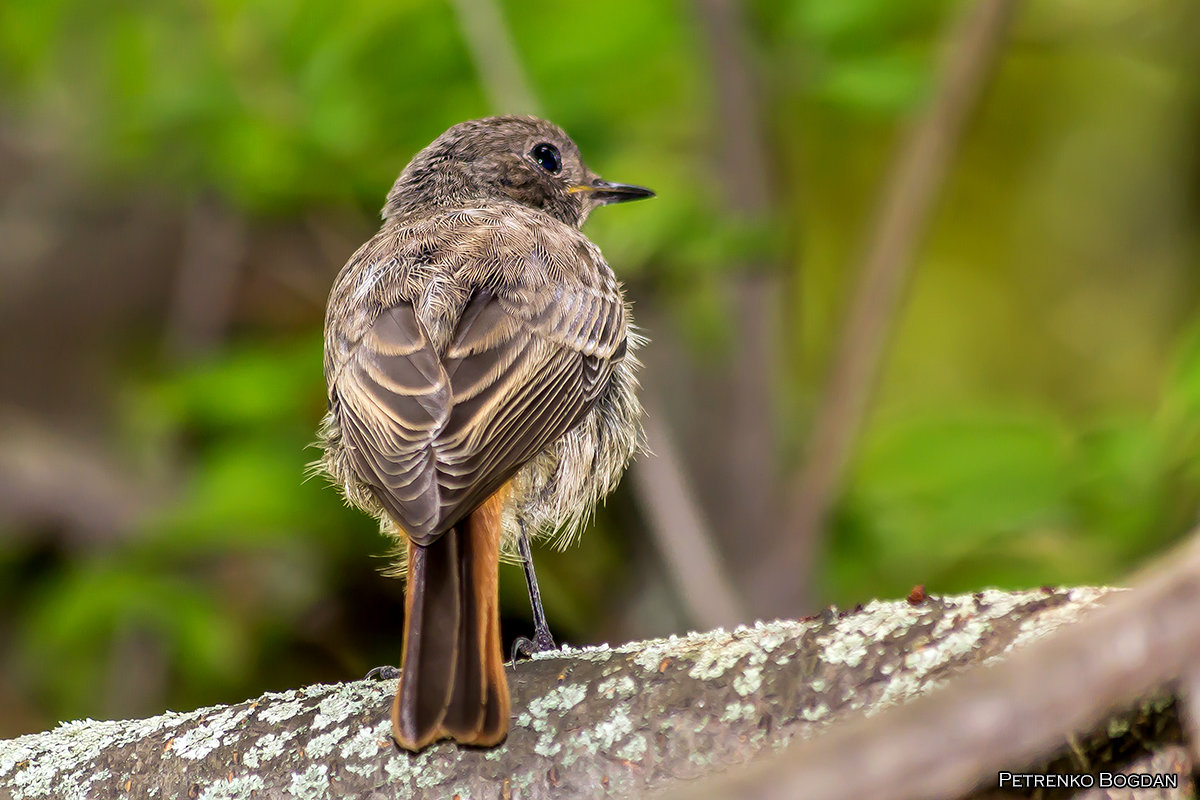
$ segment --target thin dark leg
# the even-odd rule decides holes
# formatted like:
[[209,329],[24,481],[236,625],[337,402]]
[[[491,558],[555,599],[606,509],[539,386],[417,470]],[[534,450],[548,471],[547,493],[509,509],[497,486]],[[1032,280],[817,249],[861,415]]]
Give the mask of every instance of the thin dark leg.
[[556,646],[547,623],[542,604],[531,552],[530,542],[523,522],[520,526],[517,544],[519,553],[522,559],[532,610],[534,626],[534,640],[519,636],[513,643],[511,655],[514,664],[518,654],[529,656],[535,653],[555,649]]

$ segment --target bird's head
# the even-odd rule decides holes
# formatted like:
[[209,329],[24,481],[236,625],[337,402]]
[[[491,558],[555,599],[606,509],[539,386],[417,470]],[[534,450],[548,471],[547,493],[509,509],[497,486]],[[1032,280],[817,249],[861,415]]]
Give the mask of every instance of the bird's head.
[[586,167],[575,143],[559,127],[538,118],[523,116],[499,116],[469,121],[453,126],[416,155],[401,174],[389,194],[383,214],[386,219],[417,210],[461,204],[475,200],[509,200],[545,212],[572,226],[580,227],[594,208],[603,205],[654,196],[654,192],[639,186],[606,182]]

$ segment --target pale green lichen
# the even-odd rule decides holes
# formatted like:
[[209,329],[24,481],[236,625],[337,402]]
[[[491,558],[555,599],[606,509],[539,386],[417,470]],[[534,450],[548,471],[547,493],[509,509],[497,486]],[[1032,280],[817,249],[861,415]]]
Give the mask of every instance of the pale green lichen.
[[384,770],[389,779],[389,783],[394,786],[404,779],[410,778],[413,774],[407,757],[399,754],[392,754],[384,763]]
[[614,649],[613,653],[627,653],[633,656],[633,663],[647,672],[657,672],[664,659],[679,659],[692,663],[688,675],[703,680],[714,679],[722,675],[751,652],[763,656],[764,650],[761,643],[764,639],[775,648],[784,641],[797,638],[812,627],[812,623],[782,620],[767,623],[759,622],[752,627],[741,626],[731,634],[719,629],[704,633],[691,633],[684,637],[672,636],[662,639],[631,643]]
[[633,734],[626,743],[616,750],[615,754],[617,758],[627,761],[639,761],[644,758],[648,750],[648,745],[645,737],[640,734]]
[[565,657],[574,659],[590,661],[605,661],[611,658],[614,650],[607,644],[592,645],[575,648],[564,644],[558,649],[542,651],[534,653],[530,656],[531,660],[539,660],[553,658],[561,658]]
[[374,726],[362,726],[357,728],[353,736],[340,747],[339,754],[343,760],[349,762],[355,759],[374,759],[381,748],[379,742],[391,742],[391,726],[390,721],[384,720]]
[[735,691],[743,697],[757,692],[761,686],[763,678],[761,666],[756,664],[747,666],[743,672],[734,678],[732,685]]
[[960,657],[974,650],[987,635],[993,631],[994,627],[993,620],[971,618],[959,624],[958,629],[947,631],[940,636],[936,631],[934,637],[936,642],[932,649],[944,655],[939,662],[943,663],[954,657]]
[[902,702],[930,687],[929,683],[926,679],[927,671],[900,671],[889,680],[879,698],[868,706],[865,712],[867,716],[872,716],[886,709]]
[[557,740],[557,731],[546,730],[539,736],[534,748],[534,752],[544,757],[549,758],[555,756],[561,751],[562,745]]
[[348,772],[363,778],[370,778],[378,772],[380,768],[380,764],[372,761],[365,761],[361,762],[345,762],[342,766]]
[[905,655],[904,660],[906,670],[920,674],[922,674],[943,661],[943,654],[940,647],[923,646],[911,651]]
[[882,642],[897,631],[909,628],[917,621],[923,612],[905,603],[885,603],[872,600],[861,612],[847,616],[835,622],[831,629],[816,638],[822,661],[832,665],[844,665],[852,668],[858,666],[867,655],[869,644]]
[[94,783],[107,781],[111,776],[110,769],[103,768],[85,776],[75,776],[76,784],[83,793],[84,797],[93,795],[91,788]]
[[589,731],[584,733],[602,750],[610,750],[616,741],[632,732],[634,727],[632,721],[626,713],[615,713],[607,719],[600,722]]
[[755,708],[753,704],[747,702],[745,703],[734,702],[727,705],[720,717],[720,721],[731,724],[736,722],[748,720],[755,716]]
[[512,798],[519,798],[530,794],[533,790],[534,784],[542,780],[542,776],[530,771],[517,771],[508,778],[511,782],[509,786]]
[[612,659],[605,666],[601,668],[601,677],[610,677],[622,672],[625,669],[624,664],[620,659]]
[[583,701],[587,693],[587,686],[583,684],[566,684],[556,687],[540,697],[531,700],[528,705],[528,711],[533,717],[538,718],[544,717],[552,711],[563,713]]
[[250,748],[243,754],[242,761],[250,769],[258,769],[261,764],[279,757],[288,746],[288,741],[296,736],[296,731],[267,732]]
[[584,754],[611,752],[615,744],[634,730],[634,724],[624,707],[616,707],[610,716],[594,725],[575,734],[571,749],[562,757],[563,767],[570,767]]
[[852,668],[858,666],[866,655],[866,637],[859,633],[848,633],[838,636],[831,635],[823,638],[818,638],[818,644],[822,646],[821,655],[822,660],[832,665],[844,665]]
[[774,630],[761,634],[758,638],[759,645],[763,652],[771,653],[790,638],[781,630]]
[[662,660],[669,655],[678,656],[677,645],[680,639],[673,635],[665,639],[649,640],[645,642],[646,646],[635,653],[633,659],[634,664],[647,672],[656,672]]
[[[373,694],[389,689],[350,683],[344,686],[318,686],[296,691],[266,695],[253,705],[205,708],[183,714],[169,713],[145,720],[126,722],[100,722],[89,720],[67,723],[52,732],[0,743],[0,777],[19,800],[43,797],[90,798],[95,794],[93,787],[103,783],[122,785],[128,776],[116,782],[106,770],[84,772],[105,751],[157,736],[164,749],[163,759],[203,760],[220,747],[227,747],[245,735],[245,721],[260,709],[259,718],[273,724],[313,710],[315,702],[318,718],[323,717],[331,722],[361,711],[363,703],[377,704]],[[244,749],[241,766],[252,771],[289,751],[290,741],[301,732],[282,730],[265,734]],[[223,779],[200,787],[201,796],[214,799],[245,797],[250,790],[263,788],[257,778],[234,775],[233,780]],[[349,735],[350,725],[312,738],[307,744],[310,758],[324,758]],[[380,730],[368,729],[368,735],[352,737],[346,756],[361,754],[364,760],[378,749],[374,734],[386,735],[386,721]],[[307,771],[298,776],[301,789],[320,777]],[[172,737],[173,731],[190,724],[196,726]],[[156,787],[149,788],[151,796],[157,794]]]
[[631,697],[637,692],[637,684],[629,675],[605,679],[597,685],[597,694],[601,697],[609,700],[618,699],[623,700]]
[[247,775],[236,776],[229,780],[217,782],[202,790],[198,796],[198,800],[242,800],[251,796],[251,792],[263,792],[265,784],[261,776],[251,774]]
[[[904,670],[898,672],[889,664],[880,669],[883,674],[892,676],[879,698],[868,710],[868,714],[873,714],[929,690],[939,682],[931,681],[931,676],[946,665],[969,656],[992,630],[996,620],[1009,616],[1017,609],[1046,598],[1044,591],[1032,591],[1009,594],[993,590],[986,590],[977,596],[964,596],[942,599],[946,606],[980,606],[971,616],[947,615],[936,627],[933,641],[908,653],[904,660]],[[1080,609],[1077,604],[1064,612],[1061,606],[1044,610],[1024,622],[1016,639],[1030,641],[1029,630],[1037,630],[1041,635],[1078,617]],[[1088,599],[1088,603],[1103,593],[1095,592]]]
[[364,704],[372,706],[395,694],[397,681],[384,681],[365,680],[338,685],[333,685],[328,693],[317,706],[317,712],[311,727],[319,729],[343,722],[361,711]]
[[[1009,591],[992,588],[988,588],[969,596],[963,596],[963,600],[969,598],[973,605],[985,616],[990,619],[998,619],[1010,615],[1015,609],[1043,600],[1048,596],[1047,592],[1039,589],[1020,591]],[[1078,602],[1068,592],[1067,599],[1072,602]]]
[[1083,587],[1070,590],[1067,595],[1071,603],[1044,610],[1040,613],[1022,622],[1016,635],[1005,650],[1010,650],[1022,647],[1045,636],[1063,626],[1077,621],[1081,612],[1080,606],[1091,607],[1108,594],[1125,590],[1117,588],[1103,587]]
[[313,764],[302,772],[292,773],[289,789],[290,797],[296,800],[324,800],[329,797],[330,782],[328,774],[329,768],[326,764]]
[[728,637],[723,641],[715,636],[712,642],[718,646],[704,649],[697,654],[693,667],[688,672],[689,677],[699,680],[711,680],[722,676],[745,657],[751,666],[761,664],[765,659],[765,655],[751,637]]
[[110,748],[125,746],[156,734],[164,729],[221,710],[217,708],[206,708],[183,714],[169,713],[139,721],[98,721],[89,719],[64,723],[52,731],[0,742],[0,779],[12,773],[9,783],[17,799],[49,796],[53,791],[63,797],[86,797],[88,785],[80,785],[86,778],[76,773]]
[[824,719],[828,717],[830,713],[829,707],[823,703],[820,703],[812,707],[807,707],[801,710],[801,717],[807,721],[812,722],[816,722]]
[[311,759],[320,760],[326,758],[349,732],[349,726],[342,726],[326,733],[312,737],[304,747],[306,755]]
[[274,725],[292,718],[307,710],[304,704],[297,700],[292,700],[266,706],[259,713],[259,719],[268,724]]
[[243,722],[253,711],[248,707],[231,707],[209,717],[203,724],[175,737],[172,748],[173,754],[179,757],[196,760],[204,759],[214,750],[226,742],[226,736],[231,743],[241,736],[237,731]]
[[707,753],[698,749],[694,749],[688,753],[688,760],[691,764],[700,769],[705,770],[709,769],[716,758],[715,754]]
[[[457,766],[462,760],[464,751],[454,749],[449,744],[440,748],[429,748],[414,756],[398,756],[407,760],[407,771],[411,777],[416,788],[423,790],[440,787],[446,782],[454,778]],[[444,758],[445,753],[450,753],[450,758]]]

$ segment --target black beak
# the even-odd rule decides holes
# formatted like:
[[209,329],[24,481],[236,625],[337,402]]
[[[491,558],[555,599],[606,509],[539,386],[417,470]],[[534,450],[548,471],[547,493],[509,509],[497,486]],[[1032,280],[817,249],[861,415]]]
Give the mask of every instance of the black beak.
[[594,199],[597,204],[604,205],[654,197],[656,192],[641,186],[613,183],[599,179],[595,179],[589,184],[572,187],[570,191],[580,191],[589,193]]

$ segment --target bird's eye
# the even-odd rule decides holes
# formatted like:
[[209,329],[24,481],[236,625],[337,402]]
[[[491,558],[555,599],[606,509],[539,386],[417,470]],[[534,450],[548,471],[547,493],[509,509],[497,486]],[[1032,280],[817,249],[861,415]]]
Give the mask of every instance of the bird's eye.
[[530,150],[530,155],[539,166],[550,174],[557,174],[561,172],[562,168],[562,162],[561,155],[557,147],[549,143],[542,142],[536,145]]

